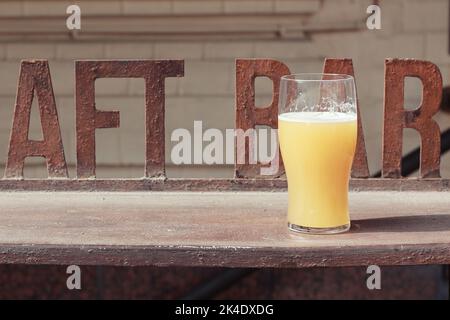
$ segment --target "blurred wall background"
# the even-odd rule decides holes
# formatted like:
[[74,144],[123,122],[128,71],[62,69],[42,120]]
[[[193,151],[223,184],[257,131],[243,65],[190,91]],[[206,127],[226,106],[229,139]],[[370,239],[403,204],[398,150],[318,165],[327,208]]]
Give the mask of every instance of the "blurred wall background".
[[[446,86],[449,82],[450,56],[448,52],[448,0],[402,0],[380,1],[382,30],[368,30],[365,23],[366,9],[374,1],[364,0],[186,0],[61,1],[19,0],[15,1],[0,1],[0,162],[4,165],[8,145],[19,69],[21,59],[40,58],[49,59],[67,162],[74,178],[75,151],[74,59],[130,59],[175,58],[185,59],[185,77],[179,79],[173,78],[166,81],[166,146],[168,162],[171,148],[170,135],[175,128],[193,129],[193,120],[203,120],[204,128],[234,128],[234,58],[274,58],[286,63],[293,73],[308,72],[321,72],[324,57],[347,57],[353,59],[371,173],[380,169],[384,61],[386,57],[415,58],[429,60],[439,65]],[[97,177],[139,177],[143,175],[144,153],[144,82],[140,79],[102,79],[97,82],[97,108],[107,110],[121,110],[121,127],[117,129],[97,129]],[[233,171],[231,167],[192,166],[188,167],[172,166],[168,163],[168,176],[197,177],[232,176]],[[403,292],[420,292],[428,297],[435,297],[442,288],[441,268],[418,269],[411,270],[430,281],[432,291],[420,290],[420,284],[412,282]],[[66,27],[66,7],[77,3],[81,9],[81,31],[69,31]],[[408,78],[405,91],[407,108],[417,107],[420,102],[420,81]],[[271,83],[266,79],[256,79],[257,104],[264,105],[270,101]],[[45,165],[43,159],[28,159],[26,169],[26,177],[46,177]],[[418,135],[412,130],[405,130],[404,152],[409,151],[419,145]],[[33,109],[30,137],[37,138],[41,135],[37,109]],[[284,277],[288,287],[291,274],[284,275],[275,271],[263,271],[262,277]],[[450,125],[449,115],[442,113],[436,117],[443,131]],[[442,176],[450,177],[450,154],[442,160]],[[13,268],[2,266],[4,279],[14,275]],[[401,277],[408,268],[396,268],[393,278]],[[328,270],[332,282],[340,283],[336,271]],[[36,269],[23,267],[19,273],[23,275]],[[338,298],[340,292],[352,292],[342,289],[333,291]],[[46,296],[36,288],[33,295]],[[10,284],[9,292],[21,289]],[[167,281],[177,282],[175,277],[166,276]],[[9,297],[7,293],[0,290],[0,296]],[[298,270],[303,274],[308,274],[309,270]],[[296,287],[293,282],[291,288],[295,294]]]

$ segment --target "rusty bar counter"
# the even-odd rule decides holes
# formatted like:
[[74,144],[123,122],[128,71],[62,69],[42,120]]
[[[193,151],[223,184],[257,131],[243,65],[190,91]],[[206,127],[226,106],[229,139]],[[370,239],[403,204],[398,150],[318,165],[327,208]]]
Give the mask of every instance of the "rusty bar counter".
[[0,218],[0,263],[15,264],[111,265],[134,266],[150,265],[157,266],[279,267],[293,267],[382,265],[450,264],[450,216],[447,211],[450,206],[450,192],[384,191],[350,192],[352,224],[350,232],[334,236],[292,235],[287,231],[285,220],[287,197],[285,192],[55,192],[0,192],[2,211]]

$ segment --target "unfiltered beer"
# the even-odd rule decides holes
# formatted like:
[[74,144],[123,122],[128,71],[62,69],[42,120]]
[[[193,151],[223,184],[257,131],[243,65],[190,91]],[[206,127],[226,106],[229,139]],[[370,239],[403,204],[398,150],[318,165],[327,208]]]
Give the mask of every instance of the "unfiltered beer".
[[279,115],[279,136],[281,151],[288,181],[289,196],[288,213],[288,221],[290,228],[296,229],[296,225],[306,229],[311,228],[338,228],[347,229],[350,223],[348,207],[348,189],[349,177],[356,144],[357,132],[356,113],[322,112],[287,112]]
[[295,74],[281,77],[278,119],[278,130],[281,153],[287,177],[288,191],[288,228],[292,231],[306,233],[329,234],[347,231],[350,227],[350,220],[348,198],[348,191],[351,168],[356,147],[357,135],[357,117],[356,94],[353,76],[338,74]]

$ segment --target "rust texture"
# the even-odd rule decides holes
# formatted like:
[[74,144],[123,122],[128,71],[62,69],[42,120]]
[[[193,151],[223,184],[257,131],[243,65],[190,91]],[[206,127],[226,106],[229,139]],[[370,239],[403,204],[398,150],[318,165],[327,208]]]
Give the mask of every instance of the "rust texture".
[[[145,265],[228,266],[289,267],[367,265],[377,262],[384,264],[430,264],[450,262],[449,240],[450,236],[448,209],[450,202],[450,194],[417,192],[395,193],[385,191],[354,193],[350,195],[352,202],[352,229],[344,235],[332,237],[302,237],[295,240],[287,232],[285,223],[287,194],[266,192],[247,194],[238,192],[224,193],[181,192],[156,194],[132,193],[83,193],[21,194],[1,194],[2,212],[0,216],[0,225],[4,226],[0,235],[0,263],[97,264]],[[248,226],[251,222],[251,233]]]
[[[281,76],[289,74],[290,72],[287,66],[281,62],[269,59],[236,59],[236,101],[235,128],[245,131],[249,129],[253,129],[258,125],[265,125],[275,129],[278,129],[278,103],[280,79]],[[235,164],[235,177],[240,178],[248,178],[261,177],[260,172],[261,164],[251,164],[250,160],[249,144],[247,140],[244,146],[236,145],[236,160],[238,154],[246,154],[246,164]],[[255,77],[268,77],[273,83],[273,94],[271,103],[267,106],[259,107],[255,106]],[[273,176],[279,176],[284,173],[283,166],[280,155],[279,171]]]
[[[432,118],[439,110],[442,92],[442,80],[440,72],[437,66],[430,62],[411,59],[385,59],[385,85],[384,108],[383,154],[382,176],[386,178],[401,178],[402,134],[404,128],[413,128],[419,132],[421,137],[420,164],[420,178],[440,178],[440,130],[438,125]],[[423,86],[421,106],[414,110],[404,110],[404,77],[418,77],[421,81]]]
[[[368,178],[370,174],[369,175],[369,171],[365,143],[363,128],[361,119],[361,115],[359,105],[359,100],[357,100],[357,112],[358,132],[356,148],[355,155],[353,162],[351,175],[355,178]],[[353,64],[351,59],[329,59],[325,59],[323,71],[325,73],[330,73],[343,74],[350,75],[354,77],[354,73]]]
[[[171,190],[218,190],[225,191],[286,189],[286,181],[280,178],[283,172],[282,160],[278,174],[261,179],[260,171],[262,164],[235,164],[235,179],[146,179],[165,177],[164,158],[164,78],[184,75],[184,62],[180,60],[84,61],[76,61],[77,163],[77,179],[22,180],[25,157],[41,156],[46,158],[49,178],[68,178],[48,62],[44,60],[32,60],[22,62],[8,156],[5,172],[5,180],[0,180],[0,190],[107,190],[111,191],[152,190],[156,191]],[[431,117],[438,111],[442,92],[442,80],[438,67],[429,62],[410,59],[387,59],[385,70],[385,94],[383,148],[383,179],[358,179],[368,177],[367,160],[361,123],[358,117],[359,132],[357,152],[352,172],[351,190],[450,190],[448,179],[433,179],[439,177],[440,142],[439,127]],[[99,78],[144,78],[146,85],[146,159],[144,179],[96,180],[85,180],[95,177],[95,129],[100,128],[119,127],[119,112],[97,110],[95,103],[95,80]],[[236,128],[245,131],[259,125],[266,125],[277,129],[279,78],[291,72],[283,63],[268,59],[237,59],[236,64]],[[401,177],[402,132],[403,128],[414,128],[421,133],[421,179],[390,179]],[[422,104],[418,109],[410,111],[404,108],[404,77],[419,77],[423,84]],[[255,77],[265,76],[273,81],[273,100],[267,107],[255,107]],[[28,140],[30,116],[34,93],[38,98],[43,135],[43,141]],[[324,72],[354,74],[351,59],[325,59]],[[249,142],[242,146],[236,145],[236,153],[244,153],[249,156]]]
[[[48,61],[44,60],[29,60],[22,61],[20,71],[14,116],[10,139],[9,149],[4,176],[6,178],[19,179],[23,178],[23,173],[25,158],[38,156],[46,159],[49,178],[68,178],[68,173],[65,158],[54,95]],[[28,137],[32,104],[35,91],[37,96],[42,130],[43,140],[30,140]]]
[[[0,191],[7,191],[122,191],[210,191],[214,192],[219,191],[285,191],[287,187],[286,179],[271,178],[265,179],[192,179],[186,178],[174,179],[147,179],[66,179],[44,180],[33,179],[27,180],[14,180],[6,179],[0,180]],[[350,180],[350,190],[355,191],[438,191],[450,191],[450,179],[423,178],[395,179],[386,178],[366,179],[354,178]]]
[[131,246],[109,245],[80,245],[76,246],[35,244],[7,245],[1,244],[0,249],[0,264],[71,265],[150,266],[167,267],[171,266],[220,267],[276,268],[342,267],[347,266],[388,265],[427,265],[450,264],[450,258],[448,244],[429,244],[419,245],[411,244],[359,247],[357,251],[353,246],[340,247],[336,246],[321,250],[298,248],[255,248],[246,245],[242,247],[229,246],[225,248],[189,246]]
[[95,178],[95,128],[114,128],[119,127],[119,113],[115,111],[101,111],[95,108],[95,80],[101,78],[143,78],[145,82],[146,161],[145,166],[145,177],[165,177],[165,145],[164,134],[165,126],[164,122],[165,88],[165,77],[180,77],[184,75],[184,60],[137,60],[93,61],[76,61],[76,120],[77,142],[77,178]]

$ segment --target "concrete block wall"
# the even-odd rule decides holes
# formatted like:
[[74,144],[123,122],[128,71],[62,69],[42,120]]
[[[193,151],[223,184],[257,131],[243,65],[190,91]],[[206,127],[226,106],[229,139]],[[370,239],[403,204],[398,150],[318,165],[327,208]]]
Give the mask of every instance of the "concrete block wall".
[[[192,16],[192,24],[198,16],[231,15],[258,15],[299,14],[299,23],[325,27],[322,32],[309,32],[306,38],[242,39],[217,40],[209,38],[140,41],[130,40],[122,36],[115,40],[80,41],[76,40],[53,40],[43,41],[17,40],[11,41],[0,35],[0,164],[5,162],[14,103],[20,60],[28,58],[44,58],[49,59],[66,155],[73,177],[75,160],[74,59],[120,59],[185,58],[185,78],[167,80],[166,91],[166,147],[168,160],[171,148],[170,135],[175,128],[193,129],[193,120],[203,120],[205,129],[212,126],[221,129],[234,128],[234,59],[240,57],[273,58],[285,62],[293,72],[321,72],[324,57],[351,57],[354,63],[371,172],[375,172],[381,166],[381,144],[384,59],[388,57],[406,57],[430,60],[438,65],[442,73],[445,85],[449,83],[450,55],[447,48],[448,28],[448,0],[394,0],[381,2],[382,30],[369,30],[365,28],[366,8],[372,1],[340,0],[307,0],[301,1],[279,0],[238,0],[108,1],[78,1],[83,15],[140,16]],[[144,145],[143,98],[144,84],[141,79],[102,79],[97,82],[97,107],[106,110],[117,109],[121,111],[121,127],[117,129],[102,129],[97,131],[98,146],[97,155],[99,177],[138,177],[143,175]],[[65,23],[65,10],[71,1],[0,1],[0,18],[17,19],[45,16],[61,16],[61,23]],[[232,176],[231,168],[206,167],[202,168],[169,168],[169,175],[192,176]],[[406,107],[414,107],[420,103],[420,82],[408,79],[406,90]],[[257,102],[261,104],[270,100],[271,82],[257,79]],[[30,159],[26,172],[30,177],[46,176],[41,165],[43,161]],[[416,132],[405,129],[405,153],[419,144]],[[444,130],[450,124],[449,115],[439,114],[436,118]],[[443,157],[443,176],[450,176],[450,155]],[[33,118],[31,135],[40,135],[39,121]],[[347,30],[349,22],[358,27]],[[37,119],[37,111],[32,116]]]

